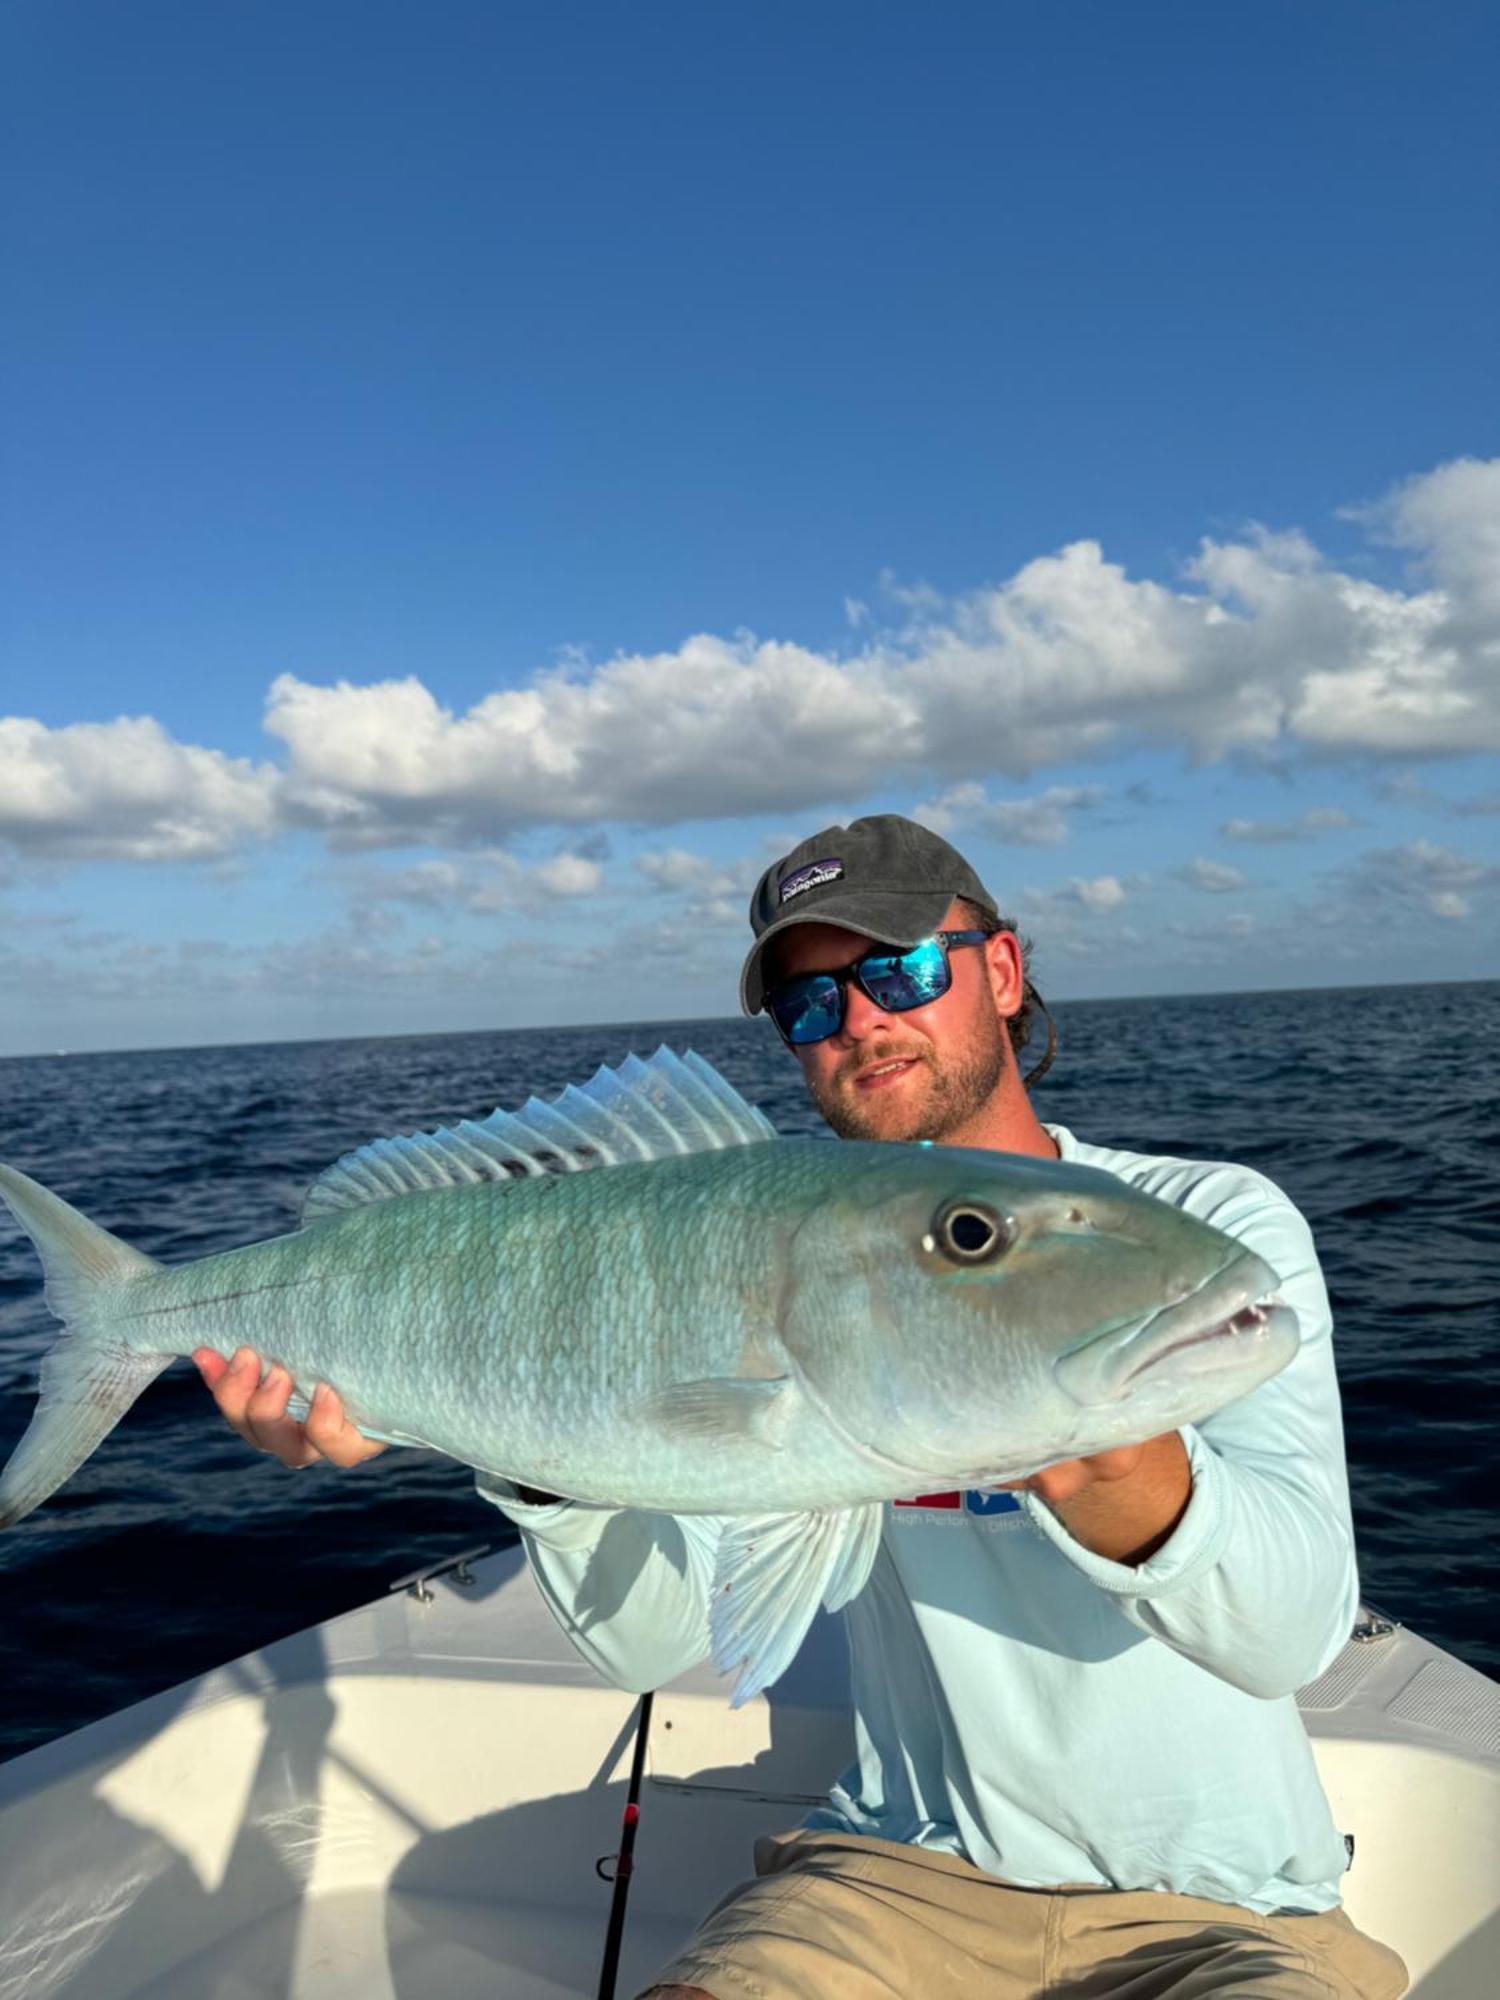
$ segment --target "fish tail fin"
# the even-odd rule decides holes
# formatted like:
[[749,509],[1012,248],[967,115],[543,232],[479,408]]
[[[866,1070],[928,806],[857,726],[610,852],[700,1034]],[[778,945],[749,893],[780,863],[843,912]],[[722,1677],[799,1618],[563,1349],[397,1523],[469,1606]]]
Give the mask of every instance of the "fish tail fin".
[[157,1261],[129,1247],[15,1168],[0,1166],[0,1197],[35,1244],[44,1266],[47,1304],[64,1324],[63,1332],[42,1362],[39,1399],[30,1424],[0,1475],[0,1530],[19,1522],[71,1476],[174,1356],[136,1353],[110,1325],[109,1306],[122,1286],[162,1268]]

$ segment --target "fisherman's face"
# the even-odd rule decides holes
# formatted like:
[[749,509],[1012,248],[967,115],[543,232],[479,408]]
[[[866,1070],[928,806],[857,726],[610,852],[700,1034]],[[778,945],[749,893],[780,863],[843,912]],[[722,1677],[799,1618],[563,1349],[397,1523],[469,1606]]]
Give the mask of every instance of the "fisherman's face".
[[[846,987],[844,1024],[832,1038],[794,1050],[819,1113],[840,1137],[886,1141],[943,1140],[962,1133],[982,1112],[1000,1088],[1013,1061],[1002,1008],[1015,986],[1010,1012],[1019,1001],[1019,961],[1013,937],[1003,933],[983,946],[951,949],[949,991],[927,1005],[906,1012],[885,1013],[852,982]],[[875,948],[876,941],[833,926],[809,923],[795,926],[778,938],[772,978],[779,980],[843,968]],[[961,905],[952,904],[938,928],[967,929],[972,921]]]

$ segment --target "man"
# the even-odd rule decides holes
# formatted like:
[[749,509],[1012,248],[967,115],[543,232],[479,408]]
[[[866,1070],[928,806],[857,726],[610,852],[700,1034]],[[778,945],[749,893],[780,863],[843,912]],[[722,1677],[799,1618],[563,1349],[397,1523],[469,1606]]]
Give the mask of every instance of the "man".
[[[741,994],[747,1012],[769,1010],[821,1113],[839,1136],[982,1146],[1097,1165],[1219,1226],[1264,1256],[1301,1321],[1302,1349],[1283,1373],[1200,1426],[1038,1472],[1011,1492],[928,1495],[889,1508],[876,1571],[847,1612],[859,1760],[805,1827],[757,1846],[757,1876],[727,1897],[650,1990],[655,2000],[1005,1996],[1266,1994],[1285,2000],[1394,2000],[1406,1983],[1396,1955],[1354,1929],[1337,1905],[1346,1852],[1320,1788],[1292,1695],[1332,1659],[1350,1628],[1358,1597],[1327,1298],[1306,1224],[1277,1188],[1247,1169],[1093,1147],[1036,1118],[1016,1063],[1032,1003],[1024,947],[972,869],[950,845],[914,822],[883,815],[816,834],[766,872],[755,892]],[[496,1486],[547,1599],[581,1651],[622,1686],[655,1686],[704,1656],[716,1521],[619,1513]],[[260,1385],[254,1357],[199,1362],[232,1424],[291,1463],[370,1455],[326,1391],[302,1428],[286,1420],[286,1380]],[[619,1583],[608,1618],[577,1618],[584,1577],[607,1526]]]

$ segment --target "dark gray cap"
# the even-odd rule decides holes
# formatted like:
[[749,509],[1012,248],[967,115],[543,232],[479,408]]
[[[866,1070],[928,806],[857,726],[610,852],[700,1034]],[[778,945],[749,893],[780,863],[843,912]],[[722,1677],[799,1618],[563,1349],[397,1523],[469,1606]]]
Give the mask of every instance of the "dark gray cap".
[[770,941],[799,922],[831,924],[905,949],[937,931],[954,897],[966,898],[992,919],[998,919],[998,907],[971,867],[949,843],[925,827],[899,815],[875,815],[827,829],[807,839],[765,871],[751,899],[749,917],[755,940],[741,972],[741,1005],[747,1014],[759,1012],[765,999],[764,954]]

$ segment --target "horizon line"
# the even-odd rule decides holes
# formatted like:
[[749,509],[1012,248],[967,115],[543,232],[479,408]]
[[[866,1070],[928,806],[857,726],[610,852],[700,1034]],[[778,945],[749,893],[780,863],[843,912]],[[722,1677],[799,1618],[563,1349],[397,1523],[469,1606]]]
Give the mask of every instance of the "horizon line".
[[[639,1026],[670,1027],[694,1023],[730,1023],[763,1017],[729,1014],[527,1024],[465,1029],[416,1029],[361,1034],[293,1035],[225,1042],[199,1042],[0,1052],[0,1062],[112,1055],[198,1053],[220,1050],[312,1046],[344,1042],[450,1039],[494,1035],[567,1032]],[[1153,992],[1079,997],[1046,1003],[1059,1008],[1094,1007],[1148,1001],[1191,1001],[1303,994],[1310,995],[1493,985],[1500,982],[1500,973],[1462,979],[1365,981],[1331,985],[1217,989],[1185,992]]]

